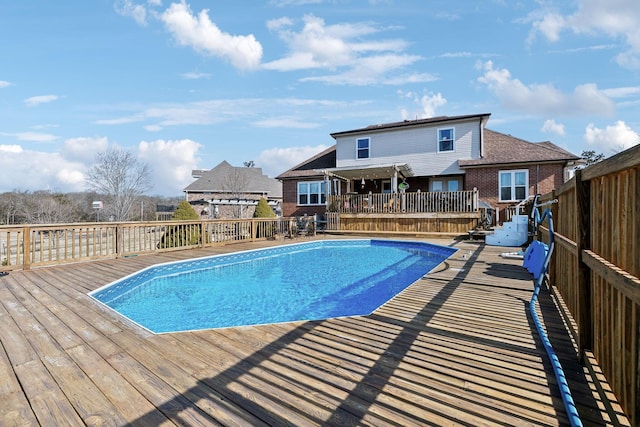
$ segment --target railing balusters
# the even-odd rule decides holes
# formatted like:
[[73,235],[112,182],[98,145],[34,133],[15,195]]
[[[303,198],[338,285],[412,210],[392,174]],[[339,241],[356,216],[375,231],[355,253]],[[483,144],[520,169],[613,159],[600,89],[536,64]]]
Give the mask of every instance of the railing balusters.
[[329,195],[327,212],[362,214],[371,213],[408,213],[412,214],[419,213],[448,212],[478,212],[477,190],[470,191],[444,192],[381,193],[371,194],[361,194]]
[[[248,219],[224,220],[214,219],[199,221],[168,221],[148,223],[129,222],[124,224],[111,222],[80,224],[23,225],[0,225],[0,271],[4,271],[86,260],[90,259],[124,257],[132,254],[156,252],[160,250],[177,250],[187,248],[221,245],[233,242],[252,241],[276,238],[278,234],[282,235],[287,230],[291,230],[297,218],[252,218]],[[175,240],[170,242],[164,237],[168,231],[174,232]],[[194,242],[193,235],[199,236]]]

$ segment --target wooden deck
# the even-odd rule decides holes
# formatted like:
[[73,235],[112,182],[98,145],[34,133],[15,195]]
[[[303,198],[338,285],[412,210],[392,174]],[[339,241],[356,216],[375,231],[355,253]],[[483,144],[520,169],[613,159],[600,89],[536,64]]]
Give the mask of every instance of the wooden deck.
[[[477,241],[436,241],[460,249],[456,255],[370,316],[158,335],[149,334],[102,307],[87,296],[87,292],[153,263],[283,243],[243,244],[11,272],[0,279],[0,425],[41,425],[45,426],[122,425],[296,425],[564,425],[568,423],[551,368],[526,309],[533,283],[517,261],[499,257],[506,248],[490,248]],[[541,315],[560,358],[585,425],[608,425],[604,405],[573,353],[562,321],[545,291],[541,297]]]

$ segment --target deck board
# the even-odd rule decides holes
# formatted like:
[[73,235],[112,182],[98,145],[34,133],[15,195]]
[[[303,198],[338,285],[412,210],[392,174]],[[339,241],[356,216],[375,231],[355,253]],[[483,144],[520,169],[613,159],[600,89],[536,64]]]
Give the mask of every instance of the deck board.
[[[569,425],[552,369],[526,311],[532,288],[530,277],[517,261],[499,257],[504,248],[490,248],[477,241],[441,241],[436,242],[457,247],[459,252],[369,316],[154,335],[96,303],[86,293],[152,264],[278,244],[283,242],[245,243],[221,247],[97,261],[12,272],[0,278],[0,400],[0,425],[296,425]],[[542,292],[539,313],[563,364],[580,413],[586,425],[606,425],[608,419],[591,382],[576,357],[564,325],[548,292]]]

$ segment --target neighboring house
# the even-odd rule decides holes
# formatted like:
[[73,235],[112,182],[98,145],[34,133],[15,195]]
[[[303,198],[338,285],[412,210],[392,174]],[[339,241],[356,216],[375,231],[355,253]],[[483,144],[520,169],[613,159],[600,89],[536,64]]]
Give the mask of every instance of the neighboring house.
[[281,182],[262,174],[262,168],[250,167],[235,167],[224,161],[210,170],[193,170],[192,175],[196,180],[184,189],[186,199],[202,217],[213,218],[249,218],[253,216],[257,202],[261,198],[265,198],[277,214],[281,213],[282,189]]
[[509,206],[535,193],[545,193],[563,184],[566,170],[581,159],[549,142],[534,143],[486,129],[490,113],[450,117],[446,116],[376,125],[330,134],[336,140],[336,145],[276,177],[283,182],[283,215],[322,214],[325,210],[326,196],[330,194],[366,193],[391,193],[399,190],[429,192],[472,190],[477,187],[481,199],[495,208]]

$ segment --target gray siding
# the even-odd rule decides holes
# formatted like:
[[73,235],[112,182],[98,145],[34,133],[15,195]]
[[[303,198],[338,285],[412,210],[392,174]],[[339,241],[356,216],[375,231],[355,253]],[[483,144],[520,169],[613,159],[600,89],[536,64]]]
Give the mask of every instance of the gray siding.
[[[409,164],[416,176],[423,176],[457,174],[465,173],[457,164],[458,160],[476,159],[480,157],[480,124],[478,120],[468,122],[448,123],[443,126],[436,125],[421,127],[394,129],[337,137],[336,143],[337,167],[360,167],[379,164]],[[454,127],[455,152],[437,153],[437,129]],[[370,159],[356,159],[356,139],[364,137],[370,137]]]

